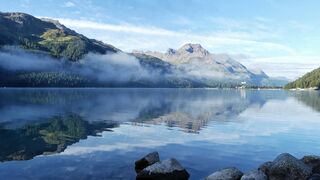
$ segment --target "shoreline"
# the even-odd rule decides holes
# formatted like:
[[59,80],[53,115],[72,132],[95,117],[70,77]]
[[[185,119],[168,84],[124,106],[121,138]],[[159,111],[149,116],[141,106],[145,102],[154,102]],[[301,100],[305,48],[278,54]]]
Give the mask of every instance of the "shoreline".
[[320,89],[317,87],[312,87],[308,88],[295,88],[289,89],[287,90],[294,91],[319,91]]
[[226,88],[208,87],[0,87],[0,89],[202,89],[225,90],[290,90],[292,89],[276,88],[271,88],[273,87],[267,88],[236,88],[238,87],[232,88]]
[[[204,180],[292,180],[320,180],[320,156],[312,155],[307,155],[300,159],[297,158],[288,153],[282,153],[276,157],[273,161],[268,161],[263,163],[258,167],[247,172],[242,172],[235,167],[230,167],[218,170],[209,174]],[[171,180],[177,179],[180,180],[188,180],[191,175],[193,174],[189,174],[185,168],[175,159],[171,158],[161,161],[160,160],[158,152],[151,152],[135,162],[135,168],[137,175],[136,180],[150,179],[157,180],[164,180],[162,179]]]

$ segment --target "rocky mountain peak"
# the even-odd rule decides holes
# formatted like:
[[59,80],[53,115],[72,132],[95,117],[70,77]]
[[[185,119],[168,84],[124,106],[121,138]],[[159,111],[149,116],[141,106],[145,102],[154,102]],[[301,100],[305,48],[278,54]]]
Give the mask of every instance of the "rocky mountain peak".
[[[15,23],[16,26],[22,28],[26,27],[32,29],[32,28],[35,29],[40,28],[43,26],[48,26],[48,24],[47,22],[43,22],[42,20],[35,17],[31,15],[25,13],[17,12],[0,12],[0,19],[2,24],[3,22],[5,26],[8,26],[10,24],[7,24],[9,20],[11,23]],[[50,27],[54,27],[52,24]],[[41,27],[38,27],[39,26]]]
[[1,13],[1,17],[2,15],[3,17],[11,20],[19,24],[23,24],[24,22],[28,20],[33,19],[33,17],[27,14],[18,12],[15,12],[11,13]]
[[167,54],[171,55],[176,53],[177,51],[174,49],[170,48],[167,50]]
[[193,44],[189,43],[182,46],[182,47],[178,49],[178,52],[181,54],[187,54],[185,53],[191,54],[195,54],[199,55],[204,56],[209,54],[210,53],[199,44]]
[[41,20],[46,22],[53,23],[57,28],[61,30],[65,29],[67,28],[58,21],[59,20],[55,20],[48,18],[41,18]]
[[257,75],[267,77],[267,74],[262,70],[258,68],[254,68],[256,69],[250,69],[251,72]]
[[48,18],[41,18],[42,21],[54,24],[55,25],[57,29],[59,29],[64,32],[72,35],[76,35],[77,33],[74,31],[66,27],[57,20],[55,20]]

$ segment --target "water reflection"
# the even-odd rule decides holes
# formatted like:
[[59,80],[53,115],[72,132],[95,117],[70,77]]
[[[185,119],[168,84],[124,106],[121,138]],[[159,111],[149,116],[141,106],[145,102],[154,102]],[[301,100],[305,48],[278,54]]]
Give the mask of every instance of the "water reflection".
[[297,91],[295,92],[294,93],[294,97],[301,102],[310,107],[316,111],[320,112],[320,92],[318,91]]
[[[212,171],[229,166],[236,166],[245,171],[273,158],[279,153],[290,152],[298,157],[305,154],[317,154],[320,150],[320,143],[317,139],[317,129],[320,125],[319,105],[320,97],[319,92],[296,92],[276,90],[225,90],[203,89],[23,89],[2,89],[0,93],[0,155],[1,161],[9,161],[0,163],[0,178],[18,179],[23,176],[32,179],[132,179],[136,176],[132,164],[137,158],[150,151],[156,150],[160,152],[162,158],[175,157],[186,167],[191,174],[191,179],[202,179]],[[37,157],[29,161],[11,161],[30,159],[35,156]],[[64,174],[70,174],[67,178]],[[46,156],[37,156],[41,154]]]
[[[58,89],[10,89],[8,90],[1,90],[0,97],[0,114],[2,114],[0,132],[0,142],[3,148],[0,153],[0,161],[15,160],[25,160],[30,159],[36,155],[62,152],[67,146],[96,133],[116,126],[122,122],[133,122],[132,125],[139,125],[140,123],[153,124],[164,124],[170,127],[180,127],[184,132],[193,133],[198,133],[209,121],[224,122],[229,121],[233,116],[237,116],[250,106],[255,105],[260,107],[268,100],[267,92],[249,91],[219,90],[195,89],[196,90],[177,89],[157,89],[153,90],[147,89]],[[271,97],[274,99],[280,99],[284,97],[286,92],[280,91]]]
[[207,90],[203,89],[187,90],[189,89],[132,89],[128,90],[124,89],[59,89],[25,90],[18,89],[14,90],[2,90],[0,93],[0,112],[2,115],[0,122],[12,127],[17,127],[31,121],[49,118],[56,115],[63,115],[73,113],[83,117],[88,121],[94,121],[109,120],[119,122],[124,122],[165,123],[169,126],[179,126],[187,130],[194,131],[198,131],[209,121],[227,121],[232,116],[236,116],[247,108],[252,105],[261,106],[270,98],[275,99],[282,99],[286,98],[286,92],[280,91],[272,94],[272,97],[268,97],[269,92],[261,91]]
[[43,122],[39,122],[25,125],[19,128],[14,129],[0,128],[0,144],[1,148],[0,155],[0,161],[19,160],[27,160],[32,158],[37,155],[46,154],[58,153],[63,151],[67,146],[79,141],[81,139],[85,139],[88,135],[95,136],[97,133],[108,130],[107,128],[112,128],[118,125],[117,123],[111,122],[103,122],[89,123],[76,114],[71,114],[64,116],[57,116],[47,119]]
[[[241,90],[237,91],[233,90],[209,90],[197,89],[199,90],[187,91],[173,92],[175,98],[170,101],[167,101],[162,103],[160,98],[160,106],[153,106],[151,105],[147,106],[140,111],[139,116],[132,122],[141,122],[151,124],[165,124],[170,127],[179,127],[183,129],[183,131],[191,133],[198,133],[209,121],[222,122],[227,122],[251,106],[255,106],[262,107],[268,99],[268,93],[261,91],[247,91]],[[280,91],[273,95],[271,99],[282,99],[286,97],[286,92]]]

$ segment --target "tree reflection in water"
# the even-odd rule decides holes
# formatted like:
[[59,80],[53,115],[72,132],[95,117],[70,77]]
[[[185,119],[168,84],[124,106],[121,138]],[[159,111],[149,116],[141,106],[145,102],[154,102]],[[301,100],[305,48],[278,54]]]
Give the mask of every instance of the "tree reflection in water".
[[27,124],[20,128],[14,129],[6,129],[4,126],[0,127],[0,144],[1,148],[0,155],[0,161],[21,160],[26,160],[31,159],[35,156],[43,154],[49,154],[62,152],[67,146],[77,142],[81,139],[85,139],[89,136],[96,136],[98,133],[118,126],[118,124],[112,121],[108,122],[102,121],[91,123],[84,120],[81,116],[74,114],[70,114],[63,116],[55,116],[49,119],[44,122]]

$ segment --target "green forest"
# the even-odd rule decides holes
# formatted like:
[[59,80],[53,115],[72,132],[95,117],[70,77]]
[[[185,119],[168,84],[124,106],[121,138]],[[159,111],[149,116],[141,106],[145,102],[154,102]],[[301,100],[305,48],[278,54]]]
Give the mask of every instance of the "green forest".
[[[12,14],[8,13],[0,13],[0,21],[2,25],[0,27],[0,47],[6,45],[18,45],[23,48],[34,51],[39,51],[47,53],[54,57],[59,58],[65,58],[71,61],[76,61],[80,59],[89,52],[104,54],[109,52],[114,53],[119,51],[119,50],[110,45],[101,42],[93,39],[90,39],[67,28],[56,21],[41,19],[39,19],[27,14],[21,13]],[[23,23],[18,23],[21,21]]]
[[306,74],[300,78],[290,83],[285,86],[286,89],[303,88],[320,88],[320,68],[318,68]]

